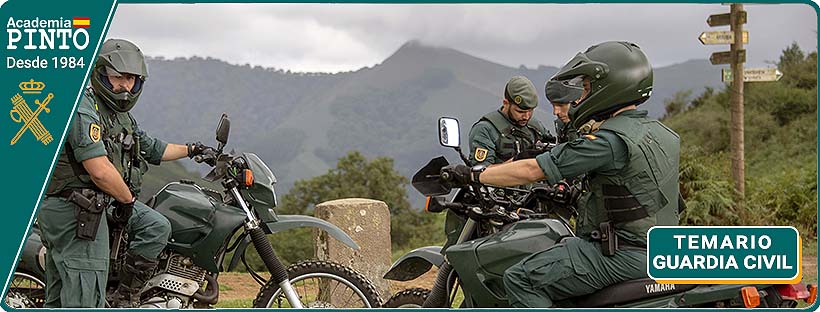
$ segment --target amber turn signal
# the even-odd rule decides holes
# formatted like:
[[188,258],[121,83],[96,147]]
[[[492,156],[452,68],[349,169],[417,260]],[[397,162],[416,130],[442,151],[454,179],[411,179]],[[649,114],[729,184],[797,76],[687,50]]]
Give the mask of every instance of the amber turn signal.
[[249,169],[245,169],[244,172],[245,181],[243,182],[246,184],[244,185],[249,187],[253,185],[254,181],[253,172]]
[[808,286],[809,290],[809,297],[805,299],[805,302],[809,304],[814,304],[816,301],[818,289],[818,285],[814,284],[811,284]]
[[752,286],[748,286],[741,289],[741,294],[744,304],[745,308],[752,308],[756,307],[760,305],[760,295],[756,287]]

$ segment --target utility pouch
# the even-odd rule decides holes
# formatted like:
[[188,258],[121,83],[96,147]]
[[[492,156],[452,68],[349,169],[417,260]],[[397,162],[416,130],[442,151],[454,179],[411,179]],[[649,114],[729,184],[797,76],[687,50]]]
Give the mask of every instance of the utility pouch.
[[76,235],[78,239],[94,241],[96,236],[103,213],[107,204],[106,195],[90,189],[74,190],[66,199],[75,204],[75,219],[77,220]]
[[618,238],[613,227],[610,222],[604,222],[599,225],[601,238],[600,239],[602,251],[602,254],[606,256],[613,256],[618,249]]

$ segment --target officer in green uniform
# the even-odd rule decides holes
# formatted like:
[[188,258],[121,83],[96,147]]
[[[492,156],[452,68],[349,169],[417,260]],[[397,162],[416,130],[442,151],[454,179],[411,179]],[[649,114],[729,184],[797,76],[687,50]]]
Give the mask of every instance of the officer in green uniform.
[[538,105],[538,97],[534,86],[530,80],[522,76],[515,76],[510,79],[505,86],[502,107],[485,115],[477,122],[472,127],[469,134],[470,148],[470,165],[482,164],[488,166],[501,163],[512,159],[520,153],[534,149],[539,142],[543,143],[551,138],[550,133],[543,127],[542,123],[533,117],[534,110]]
[[578,138],[577,131],[571,127],[570,122],[569,113],[570,105],[579,99],[583,93],[583,88],[582,79],[573,79],[560,81],[549,79],[545,85],[545,92],[547,99],[553,106],[553,115],[556,117],[554,122],[557,140],[558,143],[564,143]]
[[147,163],[158,164],[163,160],[172,160],[199,155],[208,148],[200,143],[184,145],[169,144],[149,136],[139,128],[129,111],[136,104],[148,74],[143,54],[135,44],[124,40],[111,39],[103,44],[91,77],[91,87],[86,91],[71,122],[65,144],[53,173],[38,215],[38,223],[42,231],[43,242],[46,247],[46,294],[45,307],[52,308],[104,308],[109,259],[108,226],[106,212],[114,223],[124,225],[130,238],[124,269],[119,274],[120,284],[114,306],[131,307],[138,298],[132,298],[157,266],[157,257],[166,244],[171,232],[170,222],[160,214],[136,199]]
[[[550,133],[543,127],[542,123],[533,117],[534,110],[538,105],[538,98],[534,86],[530,80],[522,76],[514,76],[505,84],[502,107],[485,115],[473,125],[469,133],[470,155],[469,160],[471,166],[476,165],[492,166],[512,159],[523,154],[529,154],[533,155],[537,144],[545,143],[553,139]],[[445,222],[445,231],[447,239],[443,249],[456,243],[466,221],[464,217],[455,214],[451,210],[447,210]]]
[[606,286],[628,280],[646,277],[646,236],[649,228],[656,225],[678,225],[678,173],[680,145],[678,135],[658,121],[647,117],[647,112],[635,108],[650,97],[653,82],[652,68],[644,54],[637,45],[626,42],[606,42],[591,47],[571,60],[572,68],[565,67],[554,76],[552,80],[566,80],[581,76],[584,83],[584,93],[579,101],[570,108],[571,124],[583,134],[580,138],[560,145],[534,158],[505,164],[485,169],[453,166],[442,169],[451,173],[460,184],[475,181],[492,185],[518,185],[544,179],[554,184],[564,178],[586,174],[586,191],[578,201],[579,213],[576,237],[526,258],[505,272],[504,282],[510,304],[514,307],[551,307],[557,301],[594,292]]

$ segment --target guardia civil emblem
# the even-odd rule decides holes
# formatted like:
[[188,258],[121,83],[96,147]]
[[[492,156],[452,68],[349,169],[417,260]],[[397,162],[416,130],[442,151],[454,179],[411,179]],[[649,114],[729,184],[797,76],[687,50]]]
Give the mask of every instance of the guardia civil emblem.
[[480,162],[485,160],[487,156],[488,152],[488,150],[483,148],[476,148],[474,156],[475,159]]
[[[11,140],[11,145],[15,145],[25,132],[31,132],[37,140],[46,145],[53,141],[53,138],[49,131],[46,129],[38,118],[42,111],[49,113],[50,109],[46,107],[54,96],[53,93],[49,93],[44,99],[34,99],[34,103],[37,107],[33,112],[25,99],[19,92],[10,99],[13,106],[10,115],[12,121],[23,124],[20,129]],[[29,94],[36,95],[41,94],[46,85],[42,82],[32,80],[22,82],[18,85],[23,94]]]
[[101,136],[101,130],[100,126],[94,123],[93,123],[91,124],[90,125],[89,132],[89,136],[92,141],[96,143],[100,140]]

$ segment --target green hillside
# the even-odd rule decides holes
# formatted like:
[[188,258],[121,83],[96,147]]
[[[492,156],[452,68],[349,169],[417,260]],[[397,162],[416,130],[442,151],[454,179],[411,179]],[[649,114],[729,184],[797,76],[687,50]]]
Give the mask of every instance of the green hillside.
[[[232,65],[210,58],[149,59],[149,78],[139,104],[132,110],[144,129],[156,136],[175,143],[197,140],[212,144],[214,127],[223,111],[232,116],[232,132],[228,148],[255,152],[269,164],[279,180],[280,194],[290,189],[294,181],[323,174],[350,150],[359,150],[368,158],[383,156],[394,159],[397,170],[408,177],[421,165],[434,156],[443,154],[455,161],[458,157],[451,151],[442,149],[436,142],[435,120],[442,115],[460,118],[464,137],[472,123],[485,113],[499,106],[504,83],[513,75],[525,75],[534,82],[543,101],[543,84],[556,71],[557,67],[543,66],[535,69],[507,67],[448,48],[427,46],[415,40],[405,44],[378,66],[336,74],[307,74],[257,67]],[[663,100],[682,90],[702,91],[704,86],[719,87],[720,69],[701,60],[656,69],[655,91],[651,101],[641,106],[657,116],[663,115]],[[552,119],[550,107],[542,102],[543,108],[536,109],[536,117],[551,128]],[[543,60],[548,64],[559,65],[566,60]],[[411,200],[417,204],[421,199],[410,191]]]
[[671,112],[664,122],[681,134],[682,152],[681,181],[688,208],[684,216],[685,223],[696,225],[790,225],[796,227],[803,233],[816,238],[817,227],[817,52],[803,53],[797,45],[785,49],[777,65],[785,75],[779,82],[745,83],[745,144],[747,205],[745,209],[737,209],[734,204],[730,169],[729,130],[730,125],[729,88],[709,89],[690,102],[666,102]]

